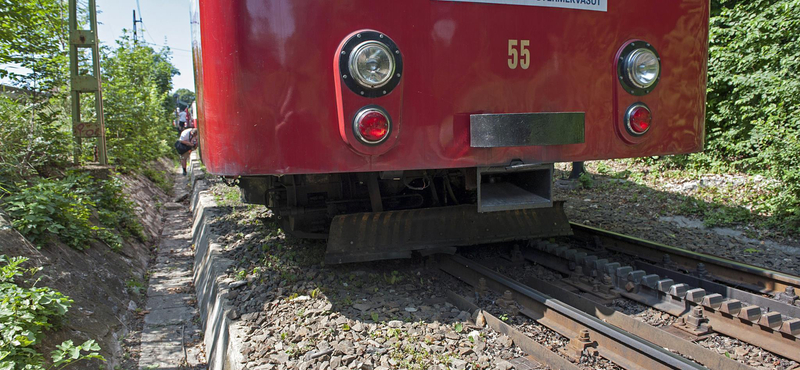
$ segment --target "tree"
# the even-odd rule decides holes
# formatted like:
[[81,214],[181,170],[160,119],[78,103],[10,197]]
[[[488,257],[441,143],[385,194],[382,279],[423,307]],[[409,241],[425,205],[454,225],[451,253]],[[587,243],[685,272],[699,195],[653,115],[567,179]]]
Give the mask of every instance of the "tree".
[[5,78],[28,93],[14,99],[0,97],[0,187],[8,188],[15,182],[33,175],[47,175],[54,168],[59,168],[65,163],[71,151],[68,92],[65,88],[68,81],[68,52],[66,42],[66,24],[67,0],[0,0],[0,78]]
[[196,99],[195,93],[190,90],[184,88],[180,88],[173,94],[173,98],[175,98],[176,102],[178,108],[186,108],[191,106]]
[[134,43],[130,35],[126,32],[117,42],[117,48],[112,50],[104,48],[103,68],[104,108],[106,119],[107,135],[109,155],[115,163],[134,168],[142,164],[159,158],[170,152],[174,137],[174,132],[168,123],[171,118],[171,112],[164,109],[163,103],[170,98],[168,94],[172,86],[171,80],[173,73],[177,71],[170,61],[171,55],[168,48],[157,51],[150,47]]
[[62,86],[68,77],[67,68],[68,57],[66,16],[68,4],[66,0],[0,0],[0,78],[7,78],[19,85],[35,89],[39,91],[45,91]]

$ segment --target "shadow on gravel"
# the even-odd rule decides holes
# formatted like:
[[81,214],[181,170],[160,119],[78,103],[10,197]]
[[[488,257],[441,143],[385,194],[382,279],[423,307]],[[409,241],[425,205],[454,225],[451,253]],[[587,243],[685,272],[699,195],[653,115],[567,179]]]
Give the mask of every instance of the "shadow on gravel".
[[379,366],[414,369],[434,369],[439,365],[476,369],[493,368],[500,363],[520,357],[522,353],[506,338],[471,324],[471,313],[462,311],[447,303],[445,299],[448,289],[468,296],[471,292],[434,268],[428,269],[422,260],[394,261],[328,266],[323,263],[325,242],[288,238],[272,223],[262,223],[267,210],[256,207],[218,207],[218,216],[209,222],[210,229],[221,237],[216,241],[226,246],[224,255],[235,262],[227,276],[243,284],[229,293],[229,298],[236,308],[236,317],[249,335],[242,350],[249,362],[246,368],[290,368],[317,368],[327,361],[329,367],[375,368]]
[[[769,217],[752,214],[747,208],[730,206],[676,193],[658,190],[636,183],[627,170],[618,173],[602,175],[593,174],[589,180],[567,184],[563,181],[557,181],[554,187],[554,199],[567,201],[565,209],[569,219],[574,222],[585,224],[681,248],[719,256],[800,276],[800,245],[796,241],[765,229],[751,227],[747,225],[768,225],[773,222]],[[688,187],[696,187],[698,193],[722,192],[726,183],[684,183]],[[782,238],[781,244],[765,240],[768,236]],[[556,170],[556,178],[566,178],[568,173]],[[731,227],[719,227],[714,225],[727,225]]]

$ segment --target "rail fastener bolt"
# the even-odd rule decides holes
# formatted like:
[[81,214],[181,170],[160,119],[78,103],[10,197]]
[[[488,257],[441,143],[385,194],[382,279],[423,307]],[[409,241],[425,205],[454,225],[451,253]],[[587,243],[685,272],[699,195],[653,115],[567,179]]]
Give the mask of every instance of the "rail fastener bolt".
[[683,321],[676,323],[676,327],[696,336],[708,334],[711,332],[711,328],[708,324],[708,319],[704,315],[704,311],[702,307],[698,306],[694,306],[691,311],[691,313],[683,317]]
[[586,355],[594,357],[598,355],[597,343],[591,340],[589,329],[582,329],[578,335],[578,336],[571,340],[568,345],[567,354],[570,357],[577,360],[580,359],[581,355],[585,353]]

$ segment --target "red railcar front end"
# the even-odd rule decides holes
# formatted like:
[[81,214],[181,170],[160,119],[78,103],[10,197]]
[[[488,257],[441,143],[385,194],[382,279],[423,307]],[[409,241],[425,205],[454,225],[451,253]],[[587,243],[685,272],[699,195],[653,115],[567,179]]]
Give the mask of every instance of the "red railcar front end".
[[[384,198],[426,187],[442,186],[436,196],[425,195],[420,206],[442,205],[442,198],[461,204],[479,196],[480,168],[686,153],[703,148],[709,5],[708,0],[645,1],[623,0],[550,1],[544,0],[416,0],[394,1],[346,0],[329,1],[307,0],[200,0],[192,11],[200,136],[204,165],[213,174],[271,179],[264,185],[247,185],[265,193],[254,200],[271,204],[274,192],[306,186],[309,194],[323,193],[318,209],[327,208],[328,217],[350,212],[331,206],[332,202],[356,199],[354,187],[367,186],[378,177],[377,191],[363,211],[385,211],[404,201]],[[286,207],[309,207],[313,200],[286,195],[279,203]],[[333,191],[307,185],[313,184],[348,188]],[[464,174],[453,192],[454,173]]]

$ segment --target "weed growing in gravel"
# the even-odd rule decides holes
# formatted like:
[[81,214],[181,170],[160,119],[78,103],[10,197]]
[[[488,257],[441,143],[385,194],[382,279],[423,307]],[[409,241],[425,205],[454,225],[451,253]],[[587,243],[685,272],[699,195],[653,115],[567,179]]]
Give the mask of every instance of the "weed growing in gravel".
[[587,172],[582,172],[578,180],[581,186],[582,187],[588,189],[593,187],[594,183],[594,181],[591,175]]
[[241,206],[245,205],[241,202],[240,195],[240,191],[238,187],[232,186],[219,185],[215,186],[211,189],[211,192],[214,196],[216,203],[220,206],[225,206],[232,207]]
[[384,274],[384,279],[388,284],[393,285],[397,284],[401,282],[402,282],[403,278],[399,273],[399,272],[395,270],[393,271],[392,271],[390,275],[388,275]]
[[137,295],[137,296],[141,294],[143,289],[144,289],[144,285],[143,283],[138,281],[139,280],[129,280],[125,283],[127,289],[129,293],[133,295]]
[[247,271],[243,269],[237,272],[235,276],[236,278],[236,280],[244,280],[247,276]]

